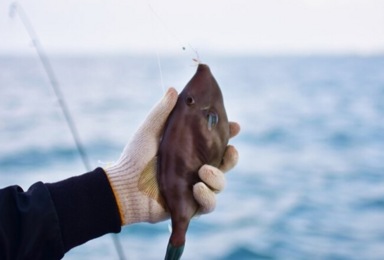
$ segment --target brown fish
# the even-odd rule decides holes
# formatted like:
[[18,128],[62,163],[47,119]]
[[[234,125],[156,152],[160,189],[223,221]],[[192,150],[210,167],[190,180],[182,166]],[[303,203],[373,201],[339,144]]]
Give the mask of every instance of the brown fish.
[[205,164],[219,167],[226,149],[230,133],[228,121],[221,91],[208,66],[200,63],[196,73],[179,95],[177,102],[167,121],[158,152],[157,167],[157,179],[160,191],[165,203],[166,209],[170,212],[172,223],[172,232],[169,242],[165,259],[171,260],[180,258],[184,248],[186,234],[190,220],[198,212],[198,205],[193,195],[193,185],[200,181],[198,170]]

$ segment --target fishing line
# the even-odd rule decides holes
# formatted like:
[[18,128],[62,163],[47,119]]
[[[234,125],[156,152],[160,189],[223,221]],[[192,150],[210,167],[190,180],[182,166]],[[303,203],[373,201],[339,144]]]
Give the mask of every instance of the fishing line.
[[[159,70],[161,82],[162,87],[163,91],[163,95],[165,92],[165,87],[164,83],[162,70],[160,58],[159,53],[158,47],[156,44],[155,51],[156,49],[157,62]],[[149,0],[148,1],[148,5],[150,9],[151,10],[152,10],[151,16],[151,20],[152,24],[153,34],[154,38],[155,38],[156,34],[155,24],[154,21],[152,13],[154,13],[154,11],[150,4]],[[156,41],[157,39],[153,39]]]
[[[201,62],[197,49],[193,48],[191,44],[188,41],[187,44],[189,47],[188,49],[185,44],[183,44],[180,40],[172,31],[167,24],[161,17],[154,9],[150,3],[150,0],[147,0],[149,9],[151,12],[151,17],[154,34],[156,33],[154,20],[153,17],[155,16],[158,20],[164,27],[167,32],[171,35],[181,48],[183,51],[187,50],[193,53],[193,54],[197,57],[192,59],[197,65]],[[161,76],[161,80],[163,81],[159,55],[158,46],[156,46],[156,51],[160,72]],[[162,81],[163,86],[163,91],[164,89],[164,84]]]
[[[91,171],[91,168],[88,157],[89,158],[81,141],[73,120],[68,108],[51,65],[47,55],[46,55],[38,37],[22,6],[16,2],[14,2],[10,5],[9,14],[11,18],[15,16],[15,12],[19,16],[26,30],[29,35],[37,53],[49,79],[50,84],[54,91],[62,112],[64,116],[71,133],[76,145],[78,151],[82,160],[84,166],[87,172]],[[111,234],[117,252],[120,260],[125,260],[125,258],[118,236],[115,234]]]
[[150,9],[150,10],[157,18],[163,25],[166,29],[169,34],[175,39],[182,48],[182,50],[186,50],[186,48],[176,36],[169,28],[167,25],[160,16],[154,9],[151,5],[150,6],[149,0],[148,1],[148,5]]

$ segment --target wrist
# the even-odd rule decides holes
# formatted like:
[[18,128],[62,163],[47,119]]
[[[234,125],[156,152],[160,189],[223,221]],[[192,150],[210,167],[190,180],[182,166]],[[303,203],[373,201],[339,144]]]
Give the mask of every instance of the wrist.
[[131,200],[134,196],[133,192],[135,179],[133,174],[130,174],[129,170],[123,165],[118,164],[104,169],[105,172],[113,192],[119,212],[122,226],[131,224],[137,222],[135,217],[133,213],[134,209]]

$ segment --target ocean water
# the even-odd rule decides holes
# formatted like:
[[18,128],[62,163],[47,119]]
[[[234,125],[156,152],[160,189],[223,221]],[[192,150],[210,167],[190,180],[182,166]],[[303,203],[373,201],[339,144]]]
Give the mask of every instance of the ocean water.
[[[355,56],[335,57],[319,56],[307,57],[209,56],[202,58],[210,67],[222,89],[229,118],[240,123],[243,131],[230,142],[239,150],[240,158],[238,166],[227,174],[227,187],[218,197],[218,206],[214,212],[193,221],[189,229],[183,259],[243,260],[256,259],[297,260],[306,259],[345,260],[362,259],[371,260],[384,258],[384,56],[363,57]],[[117,160],[125,144],[151,108],[163,93],[156,57],[146,56],[112,55],[108,56],[51,56],[52,65],[91,161],[93,167],[102,166],[104,162]],[[42,66],[35,54],[28,56],[0,56],[0,187],[17,184],[26,189],[36,181],[52,182],[85,172],[71,136]],[[167,221],[155,225],[143,223],[125,227],[119,235],[127,259],[163,259],[169,235]],[[190,60],[184,57],[161,57],[164,84],[181,90],[194,73],[195,68]],[[70,251],[63,259],[118,259],[110,236],[106,235]]]

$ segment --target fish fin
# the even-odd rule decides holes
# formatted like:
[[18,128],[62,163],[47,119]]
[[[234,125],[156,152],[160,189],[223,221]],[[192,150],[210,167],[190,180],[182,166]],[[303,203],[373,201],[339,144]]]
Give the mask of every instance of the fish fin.
[[156,176],[157,157],[154,157],[148,164],[143,171],[140,176],[138,183],[138,187],[140,191],[149,197],[155,200],[165,209],[165,202],[163,198],[160,193],[158,184]]
[[172,233],[172,228],[171,223],[168,223],[168,229],[169,233]]
[[196,214],[191,218],[194,220],[196,220],[200,218],[202,216],[200,214]]
[[166,257],[165,255],[165,260],[178,260],[180,259],[182,254],[183,254],[184,248],[185,245],[184,245],[177,247],[172,246],[171,243],[169,243],[167,248]]

